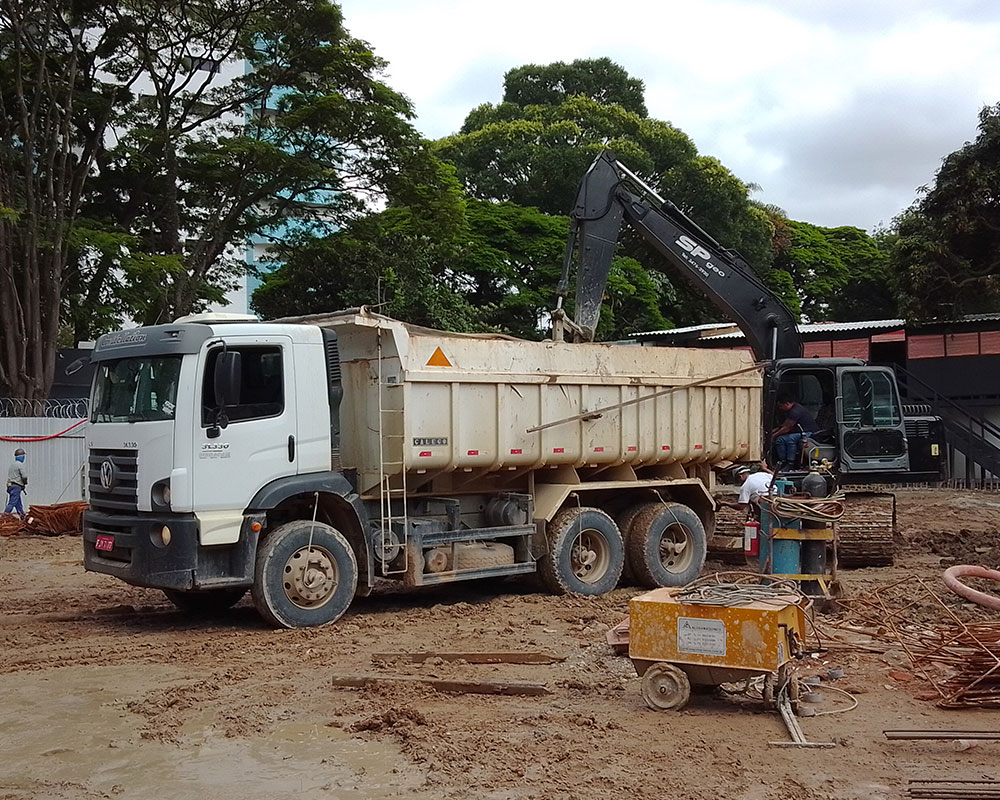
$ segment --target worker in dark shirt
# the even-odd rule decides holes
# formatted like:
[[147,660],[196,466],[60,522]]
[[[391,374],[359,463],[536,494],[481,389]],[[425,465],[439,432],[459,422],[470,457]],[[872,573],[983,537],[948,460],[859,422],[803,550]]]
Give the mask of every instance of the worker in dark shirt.
[[790,396],[784,395],[778,398],[778,407],[785,415],[784,421],[777,427],[772,430],[772,436],[780,469],[786,469],[798,465],[801,443],[805,435],[817,431],[818,425],[813,415],[804,407]]

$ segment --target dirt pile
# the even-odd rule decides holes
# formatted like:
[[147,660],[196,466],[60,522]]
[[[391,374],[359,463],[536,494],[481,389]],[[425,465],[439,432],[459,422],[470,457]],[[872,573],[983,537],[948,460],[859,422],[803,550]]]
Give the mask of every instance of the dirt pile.
[[932,553],[951,563],[978,564],[990,567],[1000,566],[1000,530],[995,529],[982,531],[963,528],[956,531],[921,531],[912,533],[905,538],[905,547],[912,553]]

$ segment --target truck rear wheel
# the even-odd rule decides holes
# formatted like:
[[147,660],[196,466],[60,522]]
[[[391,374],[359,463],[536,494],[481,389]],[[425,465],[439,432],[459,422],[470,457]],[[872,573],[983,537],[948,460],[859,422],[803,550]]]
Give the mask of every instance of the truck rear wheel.
[[622,574],[619,582],[620,586],[635,586],[635,575],[631,568],[629,556],[629,533],[636,517],[646,508],[648,504],[638,504],[627,508],[616,516],[615,520],[623,539],[625,556]]
[[618,527],[606,513],[596,508],[579,507],[563,510],[549,523],[547,531],[548,551],[539,561],[539,574],[546,589],[555,594],[602,595],[615,588],[621,575],[624,562],[624,544]]
[[318,626],[332,623],[343,615],[355,596],[358,578],[357,558],[345,537],[333,527],[320,522],[294,521],[280,526],[265,536],[258,548],[252,594],[256,608],[264,619],[275,626],[288,628]]
[[629,535],[629,563],[638,583],[646,588],[684,586],[697,578],[704,564],[707,551],[707,538],[702,522],[691,508],[678,502],[648,505],[634,520]]
[[168,589],[163,590],[166,597],[180,610],[192,613],[209,614],[219,613],[227,610],[239,602],[246,593],[248,587],[229,587],[213,590],[189,591],[183,591]]

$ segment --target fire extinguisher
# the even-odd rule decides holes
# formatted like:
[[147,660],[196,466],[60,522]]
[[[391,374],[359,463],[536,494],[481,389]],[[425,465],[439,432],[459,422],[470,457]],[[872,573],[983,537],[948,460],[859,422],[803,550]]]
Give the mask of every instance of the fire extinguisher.
[[759,544],[760,522],[755,520],[749,520],[745,523],[744,530],[744,553],[746,557],[757,557],[759,553]]

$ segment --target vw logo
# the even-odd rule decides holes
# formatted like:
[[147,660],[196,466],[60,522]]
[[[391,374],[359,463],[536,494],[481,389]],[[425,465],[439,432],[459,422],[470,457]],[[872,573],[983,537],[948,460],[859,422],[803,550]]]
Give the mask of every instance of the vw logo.
[[109,491],[113,488],[115,480],[115,467],[111,459],[104,460],[100,467],[100,482],[103,489]]

